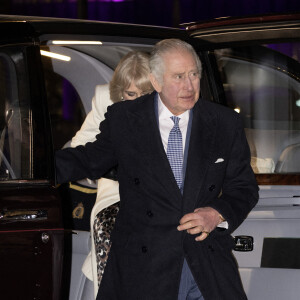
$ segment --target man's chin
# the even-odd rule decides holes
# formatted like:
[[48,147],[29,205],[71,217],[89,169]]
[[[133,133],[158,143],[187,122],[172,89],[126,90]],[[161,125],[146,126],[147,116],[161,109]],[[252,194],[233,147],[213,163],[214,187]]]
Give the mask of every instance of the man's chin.
[[183,107],[187,110],[188,110],[194,107],[195,103],[199,100],[197,99],[198,100],[192,99],[186,99],[182,101],[182,107]]

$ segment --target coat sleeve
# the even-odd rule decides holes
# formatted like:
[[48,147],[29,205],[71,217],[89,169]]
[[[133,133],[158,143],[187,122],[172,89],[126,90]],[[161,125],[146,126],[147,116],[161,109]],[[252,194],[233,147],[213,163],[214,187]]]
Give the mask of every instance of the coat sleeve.
[[100,133],[99,125],[104,119],[104,115],[107,111],[107,107],[114,103],[110,100],[109,91],[109,85],[107,84],[105,85],[100,85],[96,86],[95,94],[92,100],[92,109],[87,115],[85,120],[80,129],[72,139],[71,143],[71,147],[75,147],[79,145],[84,145],[88,142],[92,142],[96,140],[96,135]]
[[100,134],[97,135],[95,142],[89,142],[84,145],[80,145],[75,148],[68,148],[56,151],[55,157],[56,163],[56,177],[57,183],[61,183],[70,181],[74,181],[86,178],[94,180],[99,178],[109,170],[117,165],[117,159],[115,155],[114,147],[111,138],[111,128],[110,126],[111,120],[110,106],[105,119],[100,125]]
[[256,204],[258,200],[258,186],[252,169],[250,163],[251,156],[241,119],[238,116],[236,129],[227,166],[222,188],[221,196],[208,204],[217,210],[226,220],[229,226],[229,232],[233,231],[241,224],[248,214]]

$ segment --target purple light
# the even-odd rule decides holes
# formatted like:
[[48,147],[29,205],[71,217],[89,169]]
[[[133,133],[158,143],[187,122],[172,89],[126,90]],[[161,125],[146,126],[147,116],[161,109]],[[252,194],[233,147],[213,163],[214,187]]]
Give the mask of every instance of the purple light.
[[[97,0],[100,2],[126,2],[131,1],[133,0]],[[94,2],[96,0],[89,0],[90,2]]]

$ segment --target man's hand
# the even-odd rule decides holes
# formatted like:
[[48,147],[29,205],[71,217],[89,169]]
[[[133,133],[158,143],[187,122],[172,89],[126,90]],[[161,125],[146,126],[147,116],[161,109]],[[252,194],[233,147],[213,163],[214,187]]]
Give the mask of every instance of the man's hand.
[[208,236],[210,232],[214,230],[220,222],[220,215],[218,211],[210,207],[204,207],[195,209],[193,213],[190,213],[183,216],[180,221],[180,225],[176,228],[180,231],[186,230],[190,234],[197,234],[202,233],[194,239],[197,241],[203,241]]

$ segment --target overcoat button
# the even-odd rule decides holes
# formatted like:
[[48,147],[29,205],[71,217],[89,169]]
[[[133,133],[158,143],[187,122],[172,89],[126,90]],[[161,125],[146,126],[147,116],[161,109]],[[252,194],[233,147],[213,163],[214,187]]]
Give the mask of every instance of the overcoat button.
[[213,246],[209,245],[208,248],[211,252],[214,252],[214,250]]
[[134,178],[134,183],[137,185],[139,185],[140,181],[139,178]]
[[151,210],[148,210],[147,213],[148,217],[152,218],[153,216],[153,214]]
[[209,191],[213,191],[215,189],[215,185],[211,185],[209,188]]
[[144,246],[141,248],[143,253],[146,253],[148,250],[146,246]]

